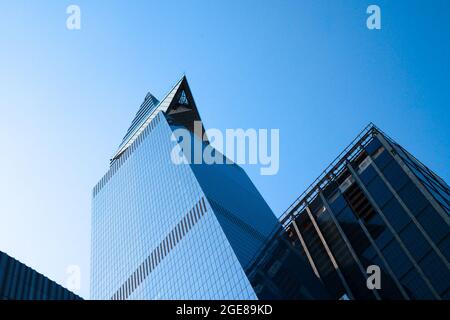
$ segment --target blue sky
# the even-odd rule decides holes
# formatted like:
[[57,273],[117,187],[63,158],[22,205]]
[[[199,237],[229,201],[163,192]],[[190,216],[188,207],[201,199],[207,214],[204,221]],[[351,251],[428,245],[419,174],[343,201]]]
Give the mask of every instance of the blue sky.
[[[65,284],[67,265],[80,265],[82,275],[81,296],[89,297],[90,215],[91,189],[108,168],[108,161],[120,142],[137,109],[148,90],[160,99],[185,72],[206,128],[280,128],[280,172],[274,176],[259,176],[259,167],[246,167],[248,173],[276,214],[280,215],[290,204],[366,124],[371,120],[449,182],[449,120],[450,1],[326,1],[322,0],[282,1],[46,1],[0,0],[0,142],[3,147],[0,162],[0,250],[8,253],[60,283]],[[382,15],[382,30],[371,31],[366,28],[366,9],[369,4],[379,4]],[[80,5],[82,29],[77,31],[66,30],[66,7],[71,4]]]

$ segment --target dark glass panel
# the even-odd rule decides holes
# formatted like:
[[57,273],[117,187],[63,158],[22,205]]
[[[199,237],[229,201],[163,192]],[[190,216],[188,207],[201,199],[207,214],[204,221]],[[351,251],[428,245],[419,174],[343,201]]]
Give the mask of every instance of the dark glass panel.
[[410,179],[409,178],[403,170],[398,164],[396,161],[391,161],[382,171],[383,174],[392,186],[396,191],[400,190]]
[[394,274],[399,278],[403,276],[412,266],[410,260],[409,260],[397,241],[395,239],[389,243],[382,251],[385,258],[392,269]]
[[365,147],[366,152],[370,154],[376,153],[375,152],[376,150],[382,146],[382,145],[378,139],[379,138],[374,137],[372,141],[366,146]]
[[405,246],[409,251],[415,260],[419,261],[431,248],[428,242],[427,242],[414,223],[410,223],[400,234],[400,238],[401,238]]
[[379,168],[381,170],[382,170],[393,160],[392,156],[388,153],[389,152],[385,150],[379,154],[374,160],[374,161]]
[[425,207],[430,204],[423,195],[413,183],[414,182],[408,182],[398,193],[405,204],[415,216]]
[[375,241],[378,247],[381,249],[389,242],[392,240],[393,236],[391,232],[387,228],[384,222],[378,214],[377,214],[369,221],[371,222],[366,223],[366,226],[370,234]]
[[361,172],[359,176],[363,183],[367,185],[377,174],[373,166],[371,165],[370,165],[362,172]]
[[450,260],[450,236],[448,235],[447,235],[444,240],[441,241],[438,245],[438,247],[442,253],[446,258],[448,260]]
[[335,214],[336,215],[338,215],[342,209],[346,206],[346,202],[342,195],[339,195],[333,202],[329,204],[331,209]]
[[449,278],[450,280],[450,271],[446,267],[443,261],[438,257],[434,251],[430,251],[427,255],[419,264],[425,274],[437,292],[441,294],[448,290],[450,285]]
[[407,292],[408,296],[412,299],[434,299],[434,297],[423,279],[414,267],[402,278],[401,282]]
[[382,209],[382,211],[386,218],[395,230],[399,233],[411,220],[400,204],[393,196],[386,204]]
[[388,200],[392,197],[392,194],[388,189],[383,181],[379,177],[375,177],[367,186],[367,188],[369,192],[373,198],[380,208],[384,206]]
[[435,243],[437,243],[442,240],[446,236],[447,236],[449,232],[449,227],[444,220],[436,211],[432,206],[427,206],[417,217],[418,221],[425,231]]

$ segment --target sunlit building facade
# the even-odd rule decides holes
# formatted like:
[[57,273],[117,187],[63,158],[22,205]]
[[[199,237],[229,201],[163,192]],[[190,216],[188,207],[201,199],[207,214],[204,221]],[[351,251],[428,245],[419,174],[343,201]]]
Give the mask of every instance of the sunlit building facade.
[[129,299],[255,299],[259,297],[249,278],[249,271],[260,251],[273,233],[280,228],[279,222],[244,171],[235,164],[175,164],[171,155],[179,140],[174,133],[175,129],[183,128],[189,131],[193,139],[198,139],[203,148],[209,144],[194,132],[194,121],[200,121],[200,117],[186,79],[184,76],[160,102],[149,93],[145,99],[111,162],[109,170],[93,189],[92,212],[91,298],[120,300]]

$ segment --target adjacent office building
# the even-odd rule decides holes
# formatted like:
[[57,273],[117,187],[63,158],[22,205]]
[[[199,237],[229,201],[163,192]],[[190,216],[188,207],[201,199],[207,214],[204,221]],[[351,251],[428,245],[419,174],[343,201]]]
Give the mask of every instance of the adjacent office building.
[[65,288],[29,267],[23,264],[17,260],[2,252],[0,252],[0,300],[81,300],[81,298]]
[[[334,298],[364,299],[450,299],[450,270],[449,266],[450,250],[450,192],[449,187],[442,179],[371,123],[287,210],[280,220],[294,245],[301,250],[316,275],[327,288]],[[381,274],[381,289],[369,290],[366,283],[368,276],[373,274],[369,266],[378,266]]]
[[[204,150],[211,147],[194,128],[194,122],[201,120],[187,80],[184,76],[161,101],[148,93],[111,161],[109,170],[93,189],[92,208],[91,298],[120,300],[127,299],[254,299],[267,297],[278,298],[321,298],[325,295],[318,281],[309,286],[307,282],[299,282],[285,294],[277,285],[277,281],[265,281],[263,268],[270,271],[268,276],[275,278],[283,269],[276,266],[271,268],[270,262],[259,260],[260,253],[275,232],[281,228],[280,223],[242,168],[233,163],[217,164],[198,163],[189,158],[190,151],[182,148],[180,156],[188,161],[179,164],[174,162],[173,152],[181,142],[182,137],[176,135],[177,129],[185,129],[196,146]],[[306,261],[298,259],[297,264],[302,265],[304,278],[315,279],[314,275]],[[224,157],[214,150],[215,156]]]

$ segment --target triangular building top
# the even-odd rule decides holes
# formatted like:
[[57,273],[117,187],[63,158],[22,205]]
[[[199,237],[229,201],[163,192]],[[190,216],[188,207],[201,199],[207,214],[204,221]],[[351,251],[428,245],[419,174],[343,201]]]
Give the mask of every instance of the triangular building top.
[[187,81],[187,77],[183,76],[160,102],[152,95],[148,93],[144,101],[138,111],[112,160],[118,159],[123,152],[138,138],[140,134],[160,111],[164,113],[167,119],[170,124],[183,126],[194,133],[194,121],[201,121],[198,111]]

